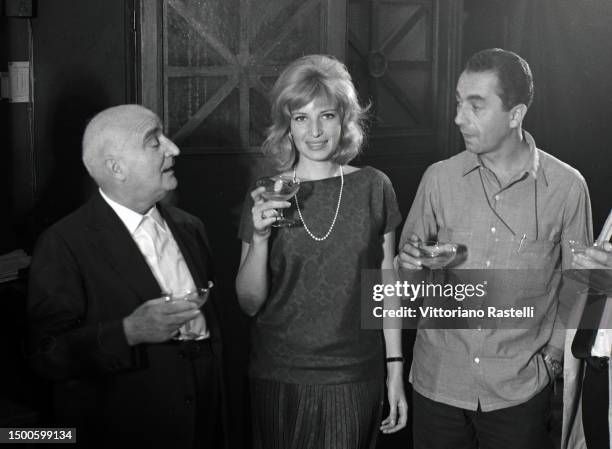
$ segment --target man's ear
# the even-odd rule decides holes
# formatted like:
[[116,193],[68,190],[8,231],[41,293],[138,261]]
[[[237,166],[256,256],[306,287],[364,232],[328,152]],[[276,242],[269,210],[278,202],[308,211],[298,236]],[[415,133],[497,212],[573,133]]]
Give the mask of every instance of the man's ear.
[[126,174],[125,168],[121,162],[113,158],[105,159],[105,167],[108,174],[113,178],[120,181],[124,181],[126,178],[127,172]]
[[520,127],[527,111],[527,106],[523,104],[518,104],[511,109],[510,114],[510,128],[516,128]]

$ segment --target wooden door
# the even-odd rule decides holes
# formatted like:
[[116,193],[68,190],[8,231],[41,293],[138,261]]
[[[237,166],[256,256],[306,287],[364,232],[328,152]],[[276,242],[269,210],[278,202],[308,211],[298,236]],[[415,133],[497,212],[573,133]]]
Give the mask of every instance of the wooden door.
[[268,109],[267,94],[272,84],[282,69],[290,62],[300,56],[312,53],[328,53],[344,59],[346,42],[345,27],[346,3],[336,0],[270,0],[166,0],[154,2],[143,0],[141,4],[142,40],[142,103],[159,113],[166,124],[169,135],[181,146],[184,154],[257,153],[267,123]]
[[348,7],[348,65],[362,100],[372,101],[369,145],[363,156],[363,162],[379,167],[390,176],[396,190],[403,214],[407,213],[424,168],[431,163],[449,156],[456,151],[456,135],[453,122],[455,84],[459,67],[462,0],[350,0]]

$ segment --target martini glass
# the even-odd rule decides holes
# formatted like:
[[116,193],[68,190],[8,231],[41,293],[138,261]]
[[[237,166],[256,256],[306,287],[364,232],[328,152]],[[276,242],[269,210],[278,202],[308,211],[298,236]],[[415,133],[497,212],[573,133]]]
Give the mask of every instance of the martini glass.
[[192,302],[196,304],[198,308],[202,307],[207,301],[210,294],[210,291],[214,285],[213,281],[208,281],[208,284],[206,288],[199,287],[194,290],[186,292],[180,299],[187,301]]
[[458,245],[453,243],[448,243],[433,241],[420,241],[417,246],[421,254],[420,259],[422,264],[433,270],[434,269],[439,269],[443,268],[452,262],[455,258],[457,254]]
[[[300,185],[300,180],[292,176],[284,175],[279,175],[271,177],[266,177],[259,179],[256,183],[257,187],[264,187],[265,189],[262,195],[267,201],[287,201],[295,195],[299,189]],[[286,227],[295,225],[298,220],[284,217],[283,211],[282,207],[276,211],[279,213],[277,221],[272,224],[273,227]]]
[[[205,288],[200,287],[189,291],[172,294],[163,294],[168,300],[179,301],[187,301],[195,303],[200,309],[208,300],[210,292],[214,285],[213,281],[208,281],[207,287]],[[199,333],[195,332],[192,325],[193,320],[186,322],[181,328],[180,333],[173,339],[183,340],[194,339],[200,336]]]

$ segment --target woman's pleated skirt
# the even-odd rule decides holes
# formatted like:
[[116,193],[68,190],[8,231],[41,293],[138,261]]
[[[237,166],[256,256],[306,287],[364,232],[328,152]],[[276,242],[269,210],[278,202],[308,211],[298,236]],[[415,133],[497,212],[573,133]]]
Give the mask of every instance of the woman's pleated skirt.
[[384,391],[383,382],[379,380],[343,384],[317,385],[290,384],[270,380],[251,379],[251,384],[254,449],[374,449],[381,420]]

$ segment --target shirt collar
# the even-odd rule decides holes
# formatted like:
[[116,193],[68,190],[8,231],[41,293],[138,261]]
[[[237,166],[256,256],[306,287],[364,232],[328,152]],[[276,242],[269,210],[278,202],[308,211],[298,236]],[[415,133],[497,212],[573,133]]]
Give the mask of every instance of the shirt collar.
[[127,228],[131,235],[135,233],[145,216],[150,216],[160,227],[164,232],[166,229],[165,224],[159,212],[155,206],[151,207],[144,215],[134,211],[129,208],[124,206],[110,198],[99,188],[100,195],[115,212]]
[[[522,130],[526,141],[529,147],[530,155],[529,159],[522,170],[522,173],[526,173],[536,179],[539,177],[543,180],[546,186],[548,186],[548,182],[546,176],[544,168],[540,162],[540,151],[536,146],[535,141],[528,131]],[[462,175],[464,176],[478,168],[484,166],[479,156],[466,151],[466,155],[462,171]]]

